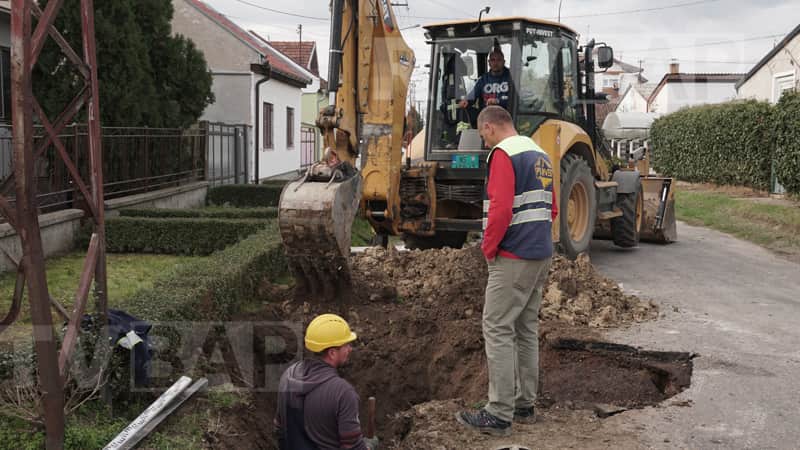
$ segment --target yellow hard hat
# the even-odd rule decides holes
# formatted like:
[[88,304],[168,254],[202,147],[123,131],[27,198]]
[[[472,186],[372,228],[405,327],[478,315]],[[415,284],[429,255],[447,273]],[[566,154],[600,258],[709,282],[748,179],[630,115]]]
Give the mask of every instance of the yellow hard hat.
[[357,335],[352,332],[347,322],[342,318],[335,314],[323,314],[314,318],[308,326],[305,335],[305,347],[312,352],[318,353],[328,348],[341,346],[354,341],[357,339]]

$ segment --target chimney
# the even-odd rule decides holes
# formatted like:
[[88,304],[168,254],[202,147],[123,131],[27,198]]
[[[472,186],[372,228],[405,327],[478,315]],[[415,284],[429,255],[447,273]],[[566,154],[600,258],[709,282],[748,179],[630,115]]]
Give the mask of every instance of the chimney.
[[669,73],[672,74],[678,74],[679,72],[679,64],[677,60],[676,59],[672,59],[669,65]]

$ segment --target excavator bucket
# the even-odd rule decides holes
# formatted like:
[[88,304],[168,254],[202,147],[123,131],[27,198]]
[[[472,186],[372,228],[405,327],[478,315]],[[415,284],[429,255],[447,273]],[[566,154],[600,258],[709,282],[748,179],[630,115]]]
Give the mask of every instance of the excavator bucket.
[[282,192],[279,208],[278,223],[289,267],[296,280],[296,291],[299,296],[308,295],[316,299],[331,300],[350,289],[351,277],[349,262],[352,224],[361,198],[361,176],[356,174],[341,181],[309,181],[308,177],[288,184]]
[[673,180],[669,178],[647,176],[641,178],[644,198],[644,214],[640,236],[641,241],[661,243],[667,243],[675,241],[677,237],[675,213],[675,206]]

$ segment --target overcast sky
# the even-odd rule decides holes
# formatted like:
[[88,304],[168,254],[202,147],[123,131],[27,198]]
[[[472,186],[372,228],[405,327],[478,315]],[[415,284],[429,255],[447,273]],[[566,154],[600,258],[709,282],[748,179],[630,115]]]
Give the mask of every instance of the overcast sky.
[[[607,43],[614,48],[616,57],[632,65],[642,64],[645,77],[656,83],[666,71],[671,57],[679,60],[681,72],[746,72],[784,36],[800,23],[800,0],[671,0],[661,1],[629,0],[561,0],[561,21],[579,33],[581,44],[592,38]],[[303,40],[316,40],[321,74],[327,76],[329,21],[329,0],[204,0],[210,5],[244,28],[253,30],[273,40],[298,40],[298,24],[303,26]],[[478,11],[485,6],[491,6],[490,17],[516,15],[553,19],[558,15],[559,0],[494,0],[393,0],[409,6],[394,6],[401,27],[410,27],[402,33],[416,54],[418,67],[413,79],[421,83],[427,80],[426,69],[421,66],[429,61],[429,50],[425,44],[421,26],[443,20],[477,17]],[[424,93],[417,93],[418,98],[424,97]],[[280,11],[304,17],[275,12]]]

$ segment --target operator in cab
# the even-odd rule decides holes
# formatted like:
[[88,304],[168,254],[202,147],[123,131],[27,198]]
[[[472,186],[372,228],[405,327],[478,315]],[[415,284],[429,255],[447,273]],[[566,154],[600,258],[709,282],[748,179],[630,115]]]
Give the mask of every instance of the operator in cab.
[[485,73],[479,78],[470,94],[459,102],[459,107],[464,109],[476,106],[480,110],[491,105],[499,105],[508,111],[511,104],[511,96],[512,82],[510,70],[505,65],[505,58],[499,46],[495,45],[488,59],[489,67],[489,71]]

